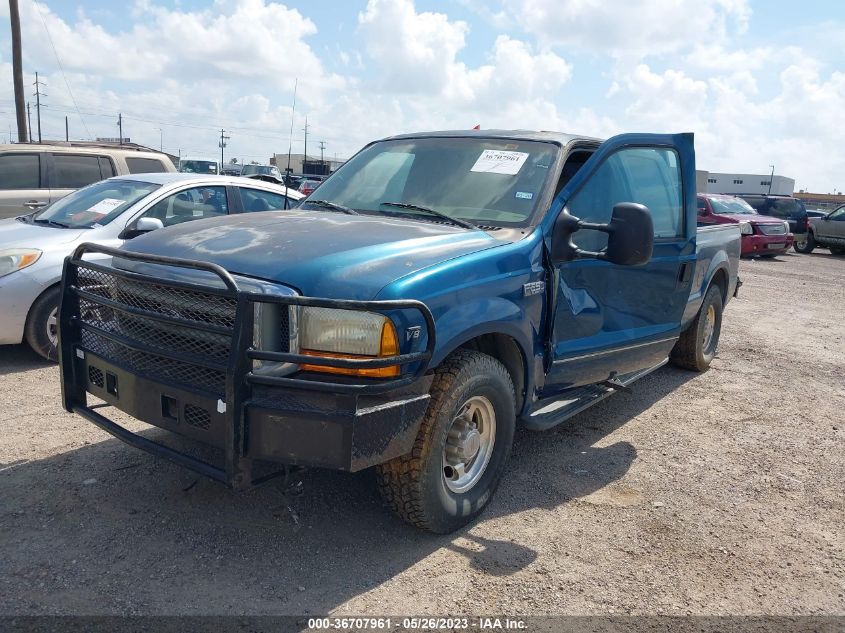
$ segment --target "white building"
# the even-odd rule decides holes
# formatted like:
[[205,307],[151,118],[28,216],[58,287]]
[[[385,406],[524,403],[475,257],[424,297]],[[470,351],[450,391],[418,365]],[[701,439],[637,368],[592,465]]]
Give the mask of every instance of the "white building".
[[784,176],[765,174],[737,174],[708,172],[706,180],[706,193],[735,194],[756,194],[793,195],[795,180]]

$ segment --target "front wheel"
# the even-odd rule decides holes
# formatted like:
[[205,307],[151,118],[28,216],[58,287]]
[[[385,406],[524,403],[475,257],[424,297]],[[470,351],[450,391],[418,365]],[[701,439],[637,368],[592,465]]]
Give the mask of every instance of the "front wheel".
[[53,361],[58,361],[58,310],[60,294],[60,290],[58,286],[47,290],[38,297],[31,307],[25,326],[25,339],[35,352],[47,359]]
[[693,322],[681,335],[670,355],[671,361],[677,366],[695,371],[702,372],[708,369],[715,355],[719,340],[722,320],[723,304],[722,294],[720,288],[712,284],[706,293],[698,314]]
[[816,243],[812,232],[808,231],[805,234],[797,235],[793,247],[796,252],[804,254],[808,254],[812,252],[816,246]]
[[497,487],[511,451],[515,425],[515,400],[513,384],[505,367],[492,357],[475,351],[459,350],[450,356],[436,369],[431,389],[431,400],[411,453],[394,459],[377,467],[379,489],[384,499],[403,520],[417,527],[437,533],[449,533],[471,522],[486,506]]

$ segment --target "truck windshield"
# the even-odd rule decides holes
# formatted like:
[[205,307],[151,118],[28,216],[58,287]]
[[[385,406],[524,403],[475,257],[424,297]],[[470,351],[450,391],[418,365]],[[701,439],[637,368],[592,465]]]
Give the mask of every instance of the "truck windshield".
[[88,228],[107,224],[131,206],[161,186],[156,184],[132,180],[104,180],[78,190],[53,203],[34,216],[32,222],[70,228]]
[[186,173],[211,174],[218,174],[218,166],[216,161],[189,159],[181,160],[179,171]]
[[757,214],[753,207],[743,200],[738,198],[730,199],[724,199],[710,198],[710,202],[714,213],[719,214]]
[[524,226],[529,222],[548,180],[552,177],[552,168],[558,152],[557,145],[538,141],[480,138],[423,138],[388,140],[373,144],[359,153],[323,184],[314,195],[321,199],[345,206],[362,213],[400,214],[431,219],[432,214],[418,213],[412,207],[426,207],[448,216],[483,226],[512,227]]

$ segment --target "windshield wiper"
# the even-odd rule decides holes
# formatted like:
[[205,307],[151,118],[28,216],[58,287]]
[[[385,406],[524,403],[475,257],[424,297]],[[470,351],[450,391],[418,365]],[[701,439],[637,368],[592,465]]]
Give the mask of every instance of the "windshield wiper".
[[387,206],[411,210],[421,211],[448,221],[456,225],[472,230],[478,230],[477,226],[468,221],[453,217],[431,208],[419,205],[407,203],[389,202],[381,202],[379,206]]
[[32,223],[46,224],[54,226],[57,226],[61,228],[72,228],[70,225],[63,223],[50,219],[46,219],[34,218]]
[[359,213],[353,209],[327,200],[317,199],[319,200],[306,200],[306,204],[313,204],[321,207],[338,211],[352,215],[359,215]]

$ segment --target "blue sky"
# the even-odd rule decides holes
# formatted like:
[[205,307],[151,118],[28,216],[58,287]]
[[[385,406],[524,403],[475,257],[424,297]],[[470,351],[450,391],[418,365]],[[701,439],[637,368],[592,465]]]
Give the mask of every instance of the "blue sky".
[[[642,0],[638,2],[519,0],[285,2],[242,0],[221,2],[140,0],[125,5],[99,0],[21,0],[27,83],[37,69],[48,85],[42,120],[45,136],[63,136],[66,115],[73,137],[116,136],[116,113],[124,112],[126,134],[135,141],[189,154],[217,155],[219,127],[231,130],[226,155],[265,163],[273,152],[287,152],[294,81],[299,81],[292,150],[302,152],[304,116],[310,125],[309,154],[324,140],[329,155],[347,156],[373,138],[411,130],[481,127],[555,129],[604,137],[623,131],[695,131],[699,167],[713,171],[766,172],[773,163],[778,173],[796,178],[798,188],[827,192],[845,187],[845,136],[841,105],[845,100],[845,3],[732,0]],[[14,124],[6,2],[0,14],[0,140]]]

